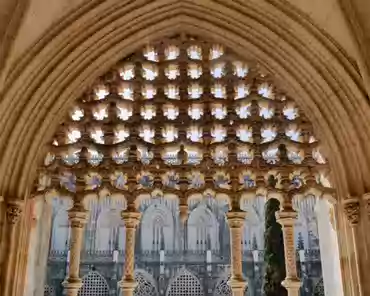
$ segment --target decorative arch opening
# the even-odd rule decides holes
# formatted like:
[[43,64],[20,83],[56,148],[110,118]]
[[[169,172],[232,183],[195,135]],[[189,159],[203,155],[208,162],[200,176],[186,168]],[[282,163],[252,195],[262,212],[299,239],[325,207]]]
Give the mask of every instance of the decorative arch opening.
[[83,277],[82,282],[83,284],[79,292],[78,291],[78,296],[109,296],[109,287],[107,282],[103,276],[99,273],[96,271],[90,271],[87,275]]
[[[158,278],[172,278],[179,265],[168,268],[168,262],[175,262],[180,258],[185,262],[195,262],[210,274],[215,279],[220,261],[224,269],[229,268],[231,254],[221,251],[229,248],[220,246],[221,236],[228,241],[224,227],[226,206],[231,210],[238,210],[245,200],[258,222],[264,214],[261,208],[264,201],[276,197],[286,205],[283,193],[305,197],[314,192],[320,195],[333,193],[329,179],[329,166],[323,154],[320,141],[316,138],[311,124],[291,96],[280,89],[278,83],[258,61],[241,61],[230,48],[192,36],[182,34],[153,43],[125,58],[94,83],[76,102],[52,139],[37,186],[39,194],[52,189],[69,196],[94,195],[100,200],[115,195],[126,197],[131,203],[130,211],[136,206],[142,211],[141,250],[136,249],[136,260]],[[261,274],[254,275],[254,267],[261,272],[264,263],[262,259],[263,243],[256,241],[256,247],[245,248],[241,259],[248,281],[260,281],[255,286],[260,286]],[[195,290],[190,295],[202,295],[204,290],[197,277],[184,272],[166,290],[165,283],[159,289],[177,296],[185,279],[193,281]],[[117,248],[110,247],[104,258],[114,266],[113,271],[127,263],[133,266],[133,262],[119,256]],[[106,224],[96,221],[99,230],[96,245],[109,243],[111,235],[102,228]],[[175,246],[173,252],[164,253],[160,246],[152,253],[145,253],[148,239],[156,245]],[[245,240],[253,241],[254,234],[245,231]],[[176,201],[163,205],[166,194]],[[205,259],[204,252],[193,253],[188,250],[209,250]],[[195,195],[199,197],[200,202],[188,202]],[[127,222],[132,230],[134,221],[128,217]],[[165,232],[164,225],[174,230]],[[149,198],[138,201],[143,194]],[[111,231],[113,225],[108,225],[106,231]],[[187,228],[182,224],[185,216]]]
[[137,283],[137,285],[134,291],[134,295],[137,296],[158,296],[158,290],[155,281],[151,275],[146,272],[142,270],[136,270],[135,273],[135,279]]
[[192,273],[186,269],[182,269],[179,273],[170,284],[166,293],[166,296],[204,296],[203,289],[201,284],[198,278]]

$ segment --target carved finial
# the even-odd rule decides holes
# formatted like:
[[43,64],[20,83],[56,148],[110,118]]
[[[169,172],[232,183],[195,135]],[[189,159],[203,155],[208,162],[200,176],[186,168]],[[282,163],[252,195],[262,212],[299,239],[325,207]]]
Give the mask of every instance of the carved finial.
[[348,199],[343,202],[344,211],[350,224],[350,226],[355,226],[359,223],[360,215],[360,203],[359,199],[355,198],[350,198],[352,199]]

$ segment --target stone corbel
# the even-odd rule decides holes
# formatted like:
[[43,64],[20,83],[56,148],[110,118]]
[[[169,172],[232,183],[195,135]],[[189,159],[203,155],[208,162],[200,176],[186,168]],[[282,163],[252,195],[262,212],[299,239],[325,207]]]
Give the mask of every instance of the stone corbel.
[[358,225],[360,218],[360,199],[358,198],[348,198],[343,201],[343,206],[344,212],[346,216],[350,226],[353,227]]

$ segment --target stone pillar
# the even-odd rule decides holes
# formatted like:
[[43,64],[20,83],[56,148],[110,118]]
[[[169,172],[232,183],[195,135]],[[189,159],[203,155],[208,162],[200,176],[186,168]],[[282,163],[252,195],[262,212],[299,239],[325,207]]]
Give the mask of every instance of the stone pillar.
[[343,290],[339,251],[338,240],[335,226],[336,224],[333,206],[329,202],[327,199],[318,199],[315,210],[317,214],[317,218],[318,226],[320,249],[322,268],[325,295],[328,296],[334,295],[339,296],[344,296]]
[[124,296],[133,296],[135,288],[137,284],[135,278],[134,272],[135,264],[135,238],[136,228],[140,220],[141,214],[137,212],[135,207],[133,203],[129,203],[126,211],[122,211],[121,215],[126,227],[126,238],[125,255],[125,259],[124,270],[122,280],[118,283]]
[[242,268],[242,234],[245,218],[246,213],[240,210],[238,211],[227,212],[227,217],[230,229],[230,238],[231,260],[231,277],[229,283],[233,293],[233,296],[244,296],[244,292],[247,282],[244,280]]
[[286,279],[282,282],[282,286],[286,288],[288,292],[288,296],[299,296],[299,290],[301,286],[301,283],[298,277],[296,265],[296,256],[294,236],[294,226],[298,216],[297,212],[293,209],[292,205],[292,201],[290,197],[285,196],[279,212],[276,212],[276,216],[277,222],[282,225],[283,236],[284,242],[285,264],[286,268]]
[[10,296],[14,295],[15,290],[14,283],[17,261],[19,245],[20,224],[20,220],[23,210],[23,202],[14,200],[15,201],[8,201],[6,207],[6,242],[5,257],[3,278],[2,289],[2,295]]
[[83,206],[79,201],[74,201],[73,207],[68,211],[68,215],[70,223],[70,259],[68,275],[66,279],[62,284],[66,293],[66,296],[77,296],[79,290],[82,286],[82,281],[79,275],[80,267],[80,260],[84,231],[84,227],[87,221],[87,212]]

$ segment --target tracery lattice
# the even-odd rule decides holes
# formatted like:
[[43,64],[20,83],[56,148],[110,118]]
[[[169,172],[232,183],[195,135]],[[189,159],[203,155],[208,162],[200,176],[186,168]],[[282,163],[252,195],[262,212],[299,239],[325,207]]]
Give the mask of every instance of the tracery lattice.
[[324,285],[323,278],[321,278],[316,285],[314,291],[314,296],[325,296]]
[[77,187],[92,191],[104,187],[112,191],[124,192],[128,191],[145,192],[151,191],[156,187],[165,188],[167,192],[180,193],[202,192],[210,187],[219,192],[251,190],[262,182],[266,185],[279,188],[280,184],[280,172],[287,171],[293,188],[304,187],[308,179],[318,185],[326,184],[327,167],[318,141],[313,134],[312,126],[291,97],[281,91],[274,85],[270,76],[257,63],[240,61],[230,49],[189,36],[175,36],[152,44],[124,59],[111,70],[97,80],[93,87],[85,92],[78,100],[55,135],[44,163],[37,186],[39,191],[55,188],[65,193],[75,192]]
[[227,282],[227,280],[222,280],[216,287],[214,292],[214,296],[232,296],[232,292],[231,288]]
[[44,296],[55,296],[55,288],[48,285],[45,285],[44,288]]
[[137,283],[137,287],[136,287],[134,292],[134,296],[157,296],[158,294],[157,289],[152,281],[151,281],[141,272],[136,272],[135,275],[135,279]]
[[204,296],[203,290],[201,285],[197,277],[187,270],[185,269],[181,271],[181,272],[170,285],[167,291],[166,296]]
[[83,285],[78,294],[78,296],[109,296],[109,287],[106,281],[102,275],[95,271],[91,271],[82,279]]

